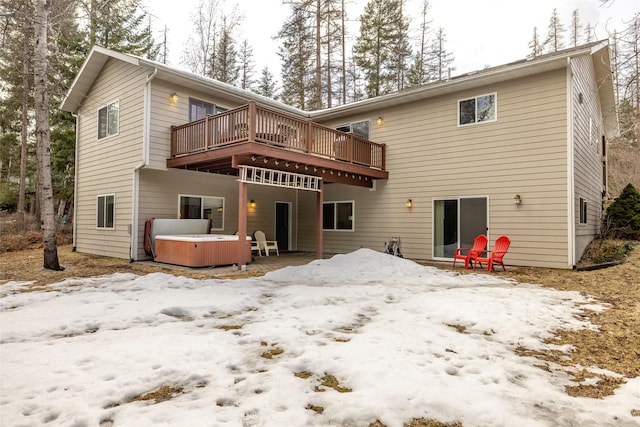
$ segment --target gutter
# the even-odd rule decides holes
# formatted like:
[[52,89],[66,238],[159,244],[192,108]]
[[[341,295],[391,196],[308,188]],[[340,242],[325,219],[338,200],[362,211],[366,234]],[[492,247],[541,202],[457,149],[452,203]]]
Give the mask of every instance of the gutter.
[[133,176],[132,203],[132,217],[130,231],[130,262],[136,261],[138,252],[139,241],[138,240],[138,233],[139,195],[139,178],[140,170],[147,166],[149,162],[150,136],[150,116],[151,94],[151,81],[157,76],[158,69],[154,68],[153,74],[147,76],[144,89],[143,126],[142,161],[134,167]]
[[75,113],[70,113],[75,119],[75,144],[74,167],[74,188],[73,207],[74,211],[73,214],[72,237],[72,252],[76,252],[77,244],[77,228],[78,206],[78,180],[79,146],[79,116]]
[[575,269],[576,265],[576,261],[575,248],[576,248],[575,237],[576,232],[575,225],[575,179],[574,136],[574,122],[573,117],[574,113],[573,104],[573,78],[571,58],[567,57],[566,61],[567,65],[566,71],[567,85],[567,118],[567,190],[568,216],[567,220],[568,246],[568,254],[567,252],[568,265]]

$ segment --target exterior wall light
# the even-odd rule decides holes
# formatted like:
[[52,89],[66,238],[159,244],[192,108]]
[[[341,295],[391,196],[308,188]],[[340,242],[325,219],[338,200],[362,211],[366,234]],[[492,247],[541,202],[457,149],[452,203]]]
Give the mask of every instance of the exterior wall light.
[[255,200],[251,199],[249,203],[249,205],[251,208],[255,208],[256,207],[256,203]]
[[177,94],[176,92],[172,92],[169,98],[171,102],[175,104],[177,103],[179,99]]
[[378,127],[379,126],[381,126],[384,122],[383,117],[381,116],[379,116],[377,120]]
[[518,205],[522,203],[521,202],[522,200],[520,195],[518,194],[516,194],[513,199],[514,204]]
[[413,207],[413,203],[412,199],[408,199],[406,202],[406,206],[407,208],[411,208]]

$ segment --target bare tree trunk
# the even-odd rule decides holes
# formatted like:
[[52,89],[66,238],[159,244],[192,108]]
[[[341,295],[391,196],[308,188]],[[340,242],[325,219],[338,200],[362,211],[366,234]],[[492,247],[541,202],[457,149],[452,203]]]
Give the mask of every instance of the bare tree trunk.
[[326,103],[327,108],[332,107],[332,84],[333,86],[332,77],[332,44],[333,40],[332,27],[332,17],[331,2],[327,2],[327,8],[326,15],[327,23],[326,21],[327,55],[327,61],[326,65],[327,69],[326,79],[327,105]]
[[54,270],[63,270],[59,264],[57,252],[56,225],[54,210],[50,155],[50,141],[49,106],[47,87],[47,55],[48,51],[47,42],[48,11],[49,5],[46,0],[37,0],[36,4],[35,23],[34,81],[35,93],[34,97],[36,124],[37,157],[38,165],[38,185],[40,189],[41,205],[41,217],[44,253],[44,268]]
[[316,59],[315,88],[316,104],[315,108],[319,110],[322,108],[322,99],[321,95],[322,91],[321,78],[321,9],[321,0],[316,0]]
[[345,0],[341,0],[341,15],[342,22],[341,33],[342,55],[342,104],[346,104],[347,100],[347,83],[346,56],[346,31],[345,27],[346,23],[346,17]]

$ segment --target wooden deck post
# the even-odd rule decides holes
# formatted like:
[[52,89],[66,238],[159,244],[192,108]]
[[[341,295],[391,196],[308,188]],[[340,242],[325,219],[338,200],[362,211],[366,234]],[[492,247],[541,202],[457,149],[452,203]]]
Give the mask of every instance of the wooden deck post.
[[317,217],[316,226],[316,256],[319,260],[323,258],[323,181],[321,178],[319,181],[319,190],[321,190],[317,192],[317,208],[316,219]]
[[306,146],[305,148],[307,153],[311,153],[313,149],[313,143],[312,138],[313,132],[312,123],[311,119],[307,119],[305,123],[305,129],[306,127],[305,134],[306,132],[305,137]]
[[239,241],[238,248],[238,259],[237,266],[240,271],[248,260],[246,260],[247,246],[246,248],[247,243],[246,239],[247,231],[247,183],[239,180],[239,194],[238,198],[239,202],[238,207],[238,237]]
[[176,129],[175,131],[176,126],[172,125],[171,126],[171,154],[170,154],[172,158],[176,156],[177,152],[177,140]]
[[257,113],[256,102],[252,100],[248,104],[248,142],[255,142],[256,135],[257,129]]

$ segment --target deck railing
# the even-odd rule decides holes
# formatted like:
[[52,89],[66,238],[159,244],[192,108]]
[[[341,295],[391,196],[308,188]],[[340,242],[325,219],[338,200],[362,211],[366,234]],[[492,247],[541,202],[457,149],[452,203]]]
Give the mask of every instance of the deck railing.
[[171,126],[171,154],[172,158],[227,146],[244,142],[255,142],[267,144],[290,150],[294,150],[316,156],[324,157],[383,170],[385,169],[385,145],[377,143],[306,120],[287,115],[253,102],[248,104],[216,115],[208,115],[202,119],[178,126]]

